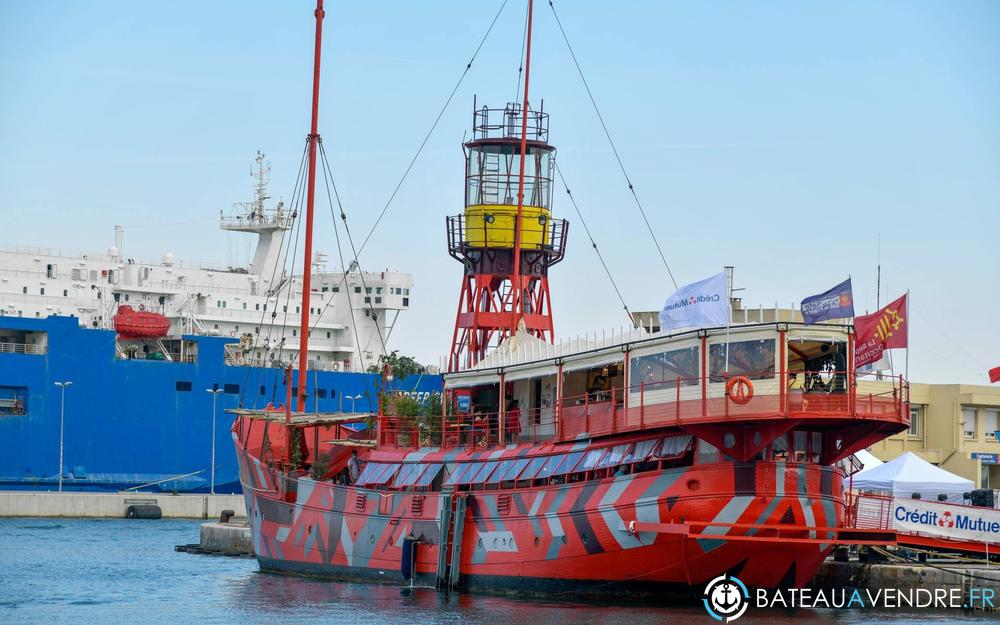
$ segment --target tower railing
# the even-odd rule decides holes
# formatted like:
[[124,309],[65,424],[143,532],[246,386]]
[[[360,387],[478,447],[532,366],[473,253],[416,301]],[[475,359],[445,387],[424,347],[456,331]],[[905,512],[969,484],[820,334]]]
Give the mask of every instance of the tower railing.
[[[504,109],[483,107],[474,112],[473,140],[494,139],[508,139],[520,141],[521,137],[523,120],[522,107],[519,103],[508,103]],[[527,124],[527,140],[548,143],[548,129],[549,115],[540,110],[529,110]]]

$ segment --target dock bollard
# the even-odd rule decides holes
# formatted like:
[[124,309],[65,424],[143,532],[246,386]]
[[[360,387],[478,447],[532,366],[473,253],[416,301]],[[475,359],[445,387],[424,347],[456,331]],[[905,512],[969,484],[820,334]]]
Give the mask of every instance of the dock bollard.
[[231,519],[235,516],[235,511],[228,509],[221,511],[219,522],[223,524],[229,523]]

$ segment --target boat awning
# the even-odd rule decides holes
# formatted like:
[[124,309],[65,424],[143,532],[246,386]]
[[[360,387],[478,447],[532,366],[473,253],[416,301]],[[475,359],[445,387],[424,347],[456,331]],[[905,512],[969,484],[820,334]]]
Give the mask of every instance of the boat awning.
[[542,378],[558,374],[558,367],[552,363],[544,366],[521,367],[504,370],[504,378],[505,382],[510,382],[534,378]]
[[623,362],[624,358],[624,353],[620,351],[605,351],[564,360],[563,367],[564,372],[576,371],[594,368],[615,363]]
[[499,380],[498,369],[492,368],[483,370],[475,370],[453,374],[446,375],[445,380],[445,388],[464,388],[494,384],[498,384]]

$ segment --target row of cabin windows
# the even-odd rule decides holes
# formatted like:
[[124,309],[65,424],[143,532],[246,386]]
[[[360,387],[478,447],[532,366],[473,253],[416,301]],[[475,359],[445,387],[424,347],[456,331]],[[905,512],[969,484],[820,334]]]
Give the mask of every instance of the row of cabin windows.
[[[336,389],[316,388],[314,390],[315,396],[321,399],[325,399],[329,398],[332,399],[336,397]],[[264,385],[259,386],[259,394],[262,396],[266,396],[268,391],[267,387]],[[298,395],[298,388],[293,386],[292,391],[293,397]]]
[[[45,288],[40,286],[39,293],[41,295],[45,295]],[[22,293],[27,295],[28,291],[28,287],[24,286],[22,289]],[[62,296],[67,297],[68,295],[68,290],[63,289]],[[100,298],[100,293],[98,290],[98,298]]]
[[[175,386],[176,391],[181,392],[188,392],[192,391],[192,381],[187,381],[177,380]],[[223,392],[226,394],[240,394],[240,384],[223,384]],[[213,385],[213,390],[218,390],[219,386],[217,383]]]
[[437,485],[469,490],[474,487],[555,484],[571,481],[581,481],[589,477],[596,478],[627,473],[625,467],[633,467],[637,470],[650,470],[660,467],[661,462],[671,462],[681,467],[692,448],[693,436],[684,434],[652,439],[600,448],[552,455],[489,461],[439,464],[407,463],[400,464],[372,463],[367,464],[355,483],[359,486],[390,488],[425,487],[433,484],[443,468],[445,474]]

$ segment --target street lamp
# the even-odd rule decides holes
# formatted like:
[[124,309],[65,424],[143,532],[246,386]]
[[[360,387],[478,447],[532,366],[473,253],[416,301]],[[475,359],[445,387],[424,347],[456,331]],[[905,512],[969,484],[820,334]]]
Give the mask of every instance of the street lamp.
[[216,407],[218,394],[224,391],[217,388],[215,389],[206,389],[206,392],[212,394],[212,448],[211,453],[210,486],[210,494],[214,495],[216,460],[215,462],[216,450]]
[[355,404],[356,400],[361,399],[363,396],[359,394],[355,396],[348,396],[347,398],[351,400],[352,404],[351,405],[351,414],[355,413]]
[[64,419],[65,393],[66,387],[72,385],[72,381],[54,382],[61,390],[60,426],[59,458],[58,481],[58,491],[62,493],[63,469],[64,432]]

